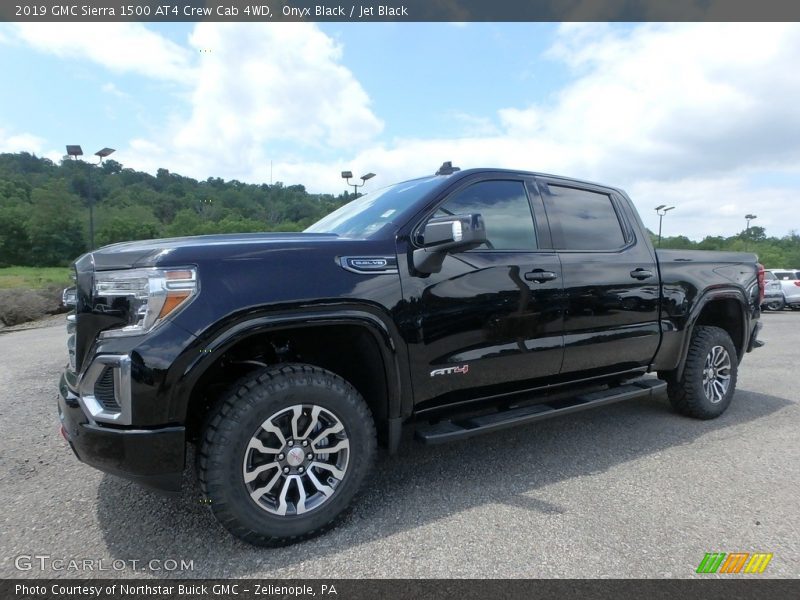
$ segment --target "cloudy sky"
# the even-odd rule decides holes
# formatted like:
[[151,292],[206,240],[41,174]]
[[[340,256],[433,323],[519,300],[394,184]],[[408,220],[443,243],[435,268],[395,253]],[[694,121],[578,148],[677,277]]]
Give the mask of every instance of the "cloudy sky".
[[81,144],[87,154],[109,145],[123,165],[152,172],[161,167],[196,178],[220,177],[258,183],[273,181],[304,184],[311,192],[342,192],[341,170],[378,173],[371,187],[433,172],[444,159],[462,167],[496,166],[565,174],[623,187],[631,194],[649,228],[657,229],[656,204],[676,205],[665,221],[665,235],[730,235],[744,229],[744,214],[752,211],[771,236],[800,227],[800,24],[499,24],[336,23],[62,24],[0,24],[0,63],[5,87],[0,97],[0,151],[28,151],[60,161],[65,144]]

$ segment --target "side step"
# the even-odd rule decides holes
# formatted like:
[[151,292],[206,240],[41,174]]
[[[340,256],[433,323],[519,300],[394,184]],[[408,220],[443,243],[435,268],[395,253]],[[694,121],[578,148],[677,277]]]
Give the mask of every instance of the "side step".
[[615,388],[583,394],[575,397],[558,400],[548,403],[536,404],[463,419],[445,420],[429,425],[421,425],[416,429],[415,437],[426,444],[439,444],[546,419],[628,399],[648,397],[665,389],[667,383],[652,377],[647,377]]

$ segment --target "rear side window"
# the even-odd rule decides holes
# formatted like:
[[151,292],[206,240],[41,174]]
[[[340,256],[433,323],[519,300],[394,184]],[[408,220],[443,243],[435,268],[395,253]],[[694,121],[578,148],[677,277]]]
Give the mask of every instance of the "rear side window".
[[778,280],[796,280],[797,278],[796,273],[789,271],[775,271],[774,274]]
[[625,245],[625,238],[619,219],[609,196],[601,193],[555,185],[547,185],[550,193],[544,195],[543,199],[553,235],[554,246],[559,249],[580,250],[612,250],[620,248]]
[[519,181],[494,180],[476,183],[455,194],[437,209],[435,217],[463,214],[481,214],[485,224],[488,244],[482,245],[478,249],[529,251],[536,249],[537,245],[534,223],[528,198],[524,184]]

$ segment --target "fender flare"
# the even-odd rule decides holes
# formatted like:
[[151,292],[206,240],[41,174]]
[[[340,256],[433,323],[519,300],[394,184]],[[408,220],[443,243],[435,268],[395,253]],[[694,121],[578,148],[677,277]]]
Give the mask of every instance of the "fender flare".
[[352,325],[365,328],[374,339],[380,351],[387,388],[387,414],[390,420],[404,418],[411,405],[411,390],[406,356],[399,350],[405,346],[399,343],[400,335],[392,323],[388,324],[373,312],[360,308],[335,309],[294,312],[280,312],[272,311],[248,315],[244,318],[229,318],[224,326],[215,325],[213,333],[200,334],[193,343],[174,364],[176,372],[168,378],[177,382],[170,400],[170,417],[177,422],[183,422],[186,417],[191,394],[203,374],[228,350],[245,339],[265,333],[292,329],[340,325]]
[[[708,290],[703,293],[691,309],[685,328],[685,332],[681,346],[676,374],[679,379],[682,375],[689,349],[694,328],[705,307],[713,301],[724,299],[733,299],[739,303],[742,335],[741,343],[742,353],[746,350],[749,333],[747,326],[747,319],[748,303],[744,291],[738,287],[727,286]],[[737,359],[741,360],[741,354]],[[737,340],[733,340],[735,345]]]

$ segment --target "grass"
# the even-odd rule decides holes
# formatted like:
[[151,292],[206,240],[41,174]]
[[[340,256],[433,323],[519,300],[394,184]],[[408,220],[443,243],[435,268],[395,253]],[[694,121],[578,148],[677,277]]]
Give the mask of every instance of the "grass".
[[38,290],[53,285],[65,287],[72,285],[70,276],[71,274],[70,268],[66,267],[8,267],[6,268],[0,268],[0,289],[16,289],[21,288]]

